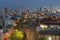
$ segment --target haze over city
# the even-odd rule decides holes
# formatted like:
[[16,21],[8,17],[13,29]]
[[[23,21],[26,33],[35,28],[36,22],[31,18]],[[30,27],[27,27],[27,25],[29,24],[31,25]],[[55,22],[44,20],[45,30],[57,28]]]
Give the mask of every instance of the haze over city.
[[38,8],[46,6],[49,7],[50,5],[51,3],[53,7],[53,8],[57,8],[60,9],[59,6],[60,8],[60,0],[0,0],[0,8]]

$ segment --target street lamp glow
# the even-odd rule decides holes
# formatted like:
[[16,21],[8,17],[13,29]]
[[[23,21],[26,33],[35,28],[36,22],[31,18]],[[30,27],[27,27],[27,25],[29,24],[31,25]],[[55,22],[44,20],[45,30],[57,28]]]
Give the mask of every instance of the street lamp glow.
[[52,40],[50,36],[48,39],[48,40]]

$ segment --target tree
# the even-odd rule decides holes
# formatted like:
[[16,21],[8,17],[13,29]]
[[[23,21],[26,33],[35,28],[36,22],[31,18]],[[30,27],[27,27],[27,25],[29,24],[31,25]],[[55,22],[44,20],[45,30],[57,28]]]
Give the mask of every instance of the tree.
[[39,40],[48,40],[46,38],[42,38]]
[[25,40],[25,33],[24,32],[20,30],[19,32],[18,30],[14,32],[11,37],[10,40]]

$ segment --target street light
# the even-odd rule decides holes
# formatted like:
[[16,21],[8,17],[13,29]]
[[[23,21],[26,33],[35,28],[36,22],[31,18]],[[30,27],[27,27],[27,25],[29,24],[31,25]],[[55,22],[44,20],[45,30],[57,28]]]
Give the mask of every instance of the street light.
[[52,40],[50,36],[48,39],[48,40]]

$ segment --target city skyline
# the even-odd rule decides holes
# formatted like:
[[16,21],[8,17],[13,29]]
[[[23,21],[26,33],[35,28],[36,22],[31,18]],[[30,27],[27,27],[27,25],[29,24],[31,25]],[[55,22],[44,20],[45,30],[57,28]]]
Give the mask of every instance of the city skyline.
[[57,8],[60,9],[59,6],[60,8],[60,0],[0,0],[0,8],[37,8],[44,7],[45,6],[50,7],[50,4],[52,4],[53,8]]

